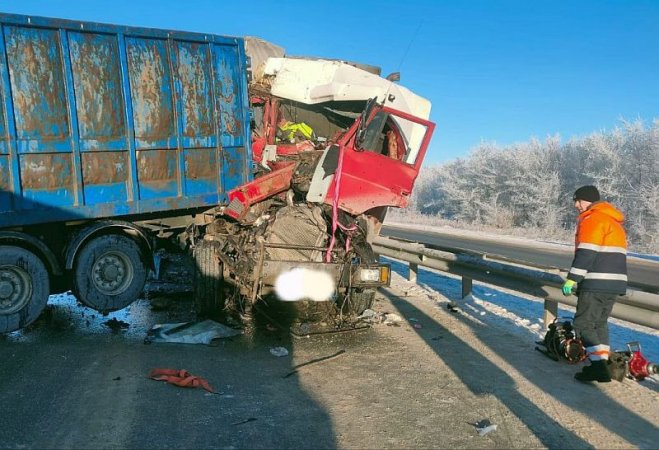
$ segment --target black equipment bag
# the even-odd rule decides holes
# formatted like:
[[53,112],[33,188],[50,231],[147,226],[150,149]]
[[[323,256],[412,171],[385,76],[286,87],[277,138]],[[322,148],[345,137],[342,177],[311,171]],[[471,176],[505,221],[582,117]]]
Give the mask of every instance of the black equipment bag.
[[549,326],[549,328],[543,340],[537,343],[544,345],[545,349],[535,348],[556,361],[564,360],[572,364],[577,363],[584,360],[587,356],[585,348],[582,341],[577,337],[571,320],[569,319],[560,322],[556,318]]

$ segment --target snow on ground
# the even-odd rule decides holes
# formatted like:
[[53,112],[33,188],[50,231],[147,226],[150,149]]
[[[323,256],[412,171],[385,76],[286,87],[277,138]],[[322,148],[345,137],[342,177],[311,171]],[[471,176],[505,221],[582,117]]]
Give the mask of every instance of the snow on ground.
[[[435,299],[440,303],[456,302],[462,311],[470,316],[473,320],[477,320],[489,326],[500,328],[503,332],[516,335],[530,342],[536,342],[542,339],[545,333],[543,319],[544,300],[500,288],[492,287],[474,282],[471,296],[461,300],[461,281],[459,277],[425,268],[419,268],[416,286],[406,281],[408,270],[407,264],[382,256],[382,260],[392,265],[392,271],[406,279],[401,280],[397,276],[395,282],[403,285],[401,290],[406,291],[425,290],[429,297]],[[644,356],[651,362],[659,365],[659,330],[634,324],[616,319],[609,319],[610,342],[613,350],[627,350],[626,343],[631,342],[639,342]],[[573,318],[575,309],[565,305],[559,305],[559,317]],[[659,377],[654,376],[654,380],[659,382]]]

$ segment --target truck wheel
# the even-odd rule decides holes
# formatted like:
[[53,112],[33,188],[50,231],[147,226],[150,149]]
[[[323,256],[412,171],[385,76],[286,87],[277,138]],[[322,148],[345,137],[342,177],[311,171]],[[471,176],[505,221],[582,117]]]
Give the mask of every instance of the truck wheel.
[[0,246],[0,333],[6,333],[20,329],[35,321],[43,310],[47,303],[50,290],[48,271],[39,257],[29,251],[19,247],[9,246]]
[[[367,309],[372,308],[376,293],[376,289],[360,288],[355,288],[351,290],[349,299],[347,300],[344,308],[349,314],[360,315]],[[363,241],[357,241],[355,244],[355,249],[361,263],[368,264],[378,263],[378,258],[376,257],[371,245]]]
[[375,299],[376,291],[375,289],[356,289],[358,288],[352,290],[349,298],[346,303],[345,308],[348,314],[360,315],[367,309],[371,308]]
[[77,298],[85,305],[103,313],[123,309],[137,299],[143,290],[146,278],[146,269],[142,261],[142,254],[138,244],[126,236],[118,235],[104,235],[93,239],[83,247],[76,259],[74,270],[73,290]]
[[205,317],[214,316],[224,309],[225,305],[223,269],[223,264],[219,258],[220,249],[218,243],[209,241],[202,241],[198,243],[193,252],[195,267],[193,279],[193,292],[197,314],[201,317]]

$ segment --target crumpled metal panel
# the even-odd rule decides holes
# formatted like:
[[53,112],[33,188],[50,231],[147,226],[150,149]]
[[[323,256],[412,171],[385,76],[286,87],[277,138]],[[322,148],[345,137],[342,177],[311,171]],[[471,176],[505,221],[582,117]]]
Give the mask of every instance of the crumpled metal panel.
[[[325,247],[328,239],[327,226],[319,207],[293,206],[287,206],[277,211],[274,224],[268,229],[266,237],[266,244],[284,244],[304,246]],[[303,250],[269,247],[267,251],[268,259],[283,261],[322,261],[322,250]]]

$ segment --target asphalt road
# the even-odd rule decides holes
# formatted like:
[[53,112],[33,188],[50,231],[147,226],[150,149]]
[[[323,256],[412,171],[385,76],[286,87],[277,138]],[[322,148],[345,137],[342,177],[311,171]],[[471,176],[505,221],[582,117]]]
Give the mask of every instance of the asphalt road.
[[[454,314],[445,309],[446,300],[406,285],[404,292],[419,292],[403,299],[401,288],[383,289],[375,306],[376,312],[397,314],[401,319],[391,326],[379,322],[364,330],[296,338],[288,332],[290,323],[257,314],[241,336],[221,341],[218,346],[142,343],[152,324],[194,320],[189,293],[174,294],[164,310],[152,311],[149,306],[163,301],[140,300],[128,309],[103,318],[78,305],[70,294],[53,298],[47,312],[29,328],[0,338],[0,404],[3,408],[0,448],[18,449],[139,448],[652,448],[658,440],[659,398],[652,385],[629,381],[601,386],[583,386],[571,378],[577,367],[556,363],[533,350],[534,342],[483,325],[480,307],[475,303]],[[184,369],[207,380],[217,393],[181,388],[147,378],[152,368]],[[488,419],[497,429],[481,437],[474,423]],[[280,346],[289,349],[289,356],[274,357],[269,350]],[[105,325],[111,317],[126,324],[112,330]],[[404,284],[399,275],[393,285]]]
[[[570,246],[551,248],[539,245],[535,247],[528,243],[496,240],[485,236],[471,236],[457,235],[441,231],[424,231],[385,225],[382,229],[381,234],[388,237],[404,239],[426,244],[470,250],[527,262],[537,265],[560,269],[567,271],[570,267],[573,255],[573,250]],[[628,257],[628,273],[630,282],[644,284],[644,290],[659,292],[659,262],[632,257]]]

